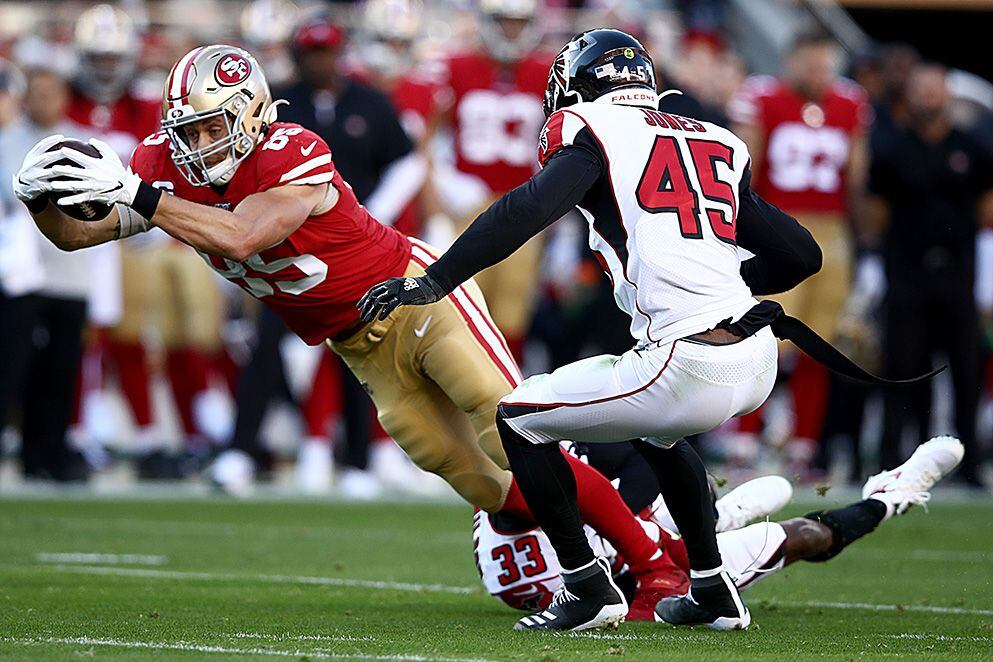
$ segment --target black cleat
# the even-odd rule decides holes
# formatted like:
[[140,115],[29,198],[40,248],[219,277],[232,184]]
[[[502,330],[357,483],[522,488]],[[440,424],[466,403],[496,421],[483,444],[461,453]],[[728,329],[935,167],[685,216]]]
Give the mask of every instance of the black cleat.
[[616,627],[623,621],[629,608],[623,594],[612,580],[609,564],[602,558],[597,558],[593,564],[571,573],[562,573],[566,585],[556,592],[549,607],[543,611],[520,619],[515,626],[515,630],[572,631]]
[[750,613],[742,601],[736,586],[725,571],[721,571],[717,576],[698,579],[692,579],[689,594],[664,598],[655,607],[655,619],[675,626],[704,624],[715,630],[747,629],[751,620]]

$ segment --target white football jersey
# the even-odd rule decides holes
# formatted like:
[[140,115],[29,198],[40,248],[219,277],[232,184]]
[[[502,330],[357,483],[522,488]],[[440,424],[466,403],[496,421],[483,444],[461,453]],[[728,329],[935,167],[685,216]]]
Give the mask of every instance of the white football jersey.
[[664,343],[712,328],[723,319],[739,317],[756,303],[739,273],[740,260],[734,236],[740,184],[750,161],[745,144],[726,128],[644,107],[593,102],[577,104],[555,112],[547,121],[539,139],[539,162],[543,165],[558,149],[575,143],[603,156],[609,172],[587,193],[579,208],[590,225],[590,245],[601,257],[611,277],[618,306],[632,317],[631,332],[636,341]]

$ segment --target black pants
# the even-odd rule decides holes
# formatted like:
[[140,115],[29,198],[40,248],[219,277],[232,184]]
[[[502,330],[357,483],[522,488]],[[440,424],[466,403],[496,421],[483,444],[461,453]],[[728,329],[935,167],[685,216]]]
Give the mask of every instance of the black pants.
[[[909,287],[896,279],[892,280],[885,304],[885,359],[887,374],[895,378],[908,377],[930,370],[935,354],[941,352],[947,356],[954,392],[954,423],[965,450],[960,474],[965,478],[975,478],[981,461],[976,434],[976,418],[981,385],[979,328],[971,280],[957,283],[949,278],[936,278],[930,287]],[[880,456],[881,467],[887,469],[899,464],[906,458],[899,445],[906,425],[912,424],[921,442],[930,430],[932,384],[926,383],[918,386],[886,388],[884,399],[885,414]]]
[[[280,349],[281,339],[291,332],[279,316],[267,308],[263,308],[258,325],[257,342],[250,360],[240,374],[236,393],[237,413],[231,446],[257,458],[262,454],[259,433],[269,402],[278,396],[292,399],[285,375]],[[351,372],[336,356],[343,376],[342,391],[342,404],[345,427],[345,443],[338,446],[343,465],[365,470],[367,466],[371,431],[371,400]]]
[[0,429],[16,403],[21,403],[22,419],[22,464],[26,474],[59,477],[64,475],[70,456],[66,436],[72,413],[74,392],[82,350],[82,332],[86,317],[86,301],[38,295],[0,299],[0,337],[4,343],[0,356]]

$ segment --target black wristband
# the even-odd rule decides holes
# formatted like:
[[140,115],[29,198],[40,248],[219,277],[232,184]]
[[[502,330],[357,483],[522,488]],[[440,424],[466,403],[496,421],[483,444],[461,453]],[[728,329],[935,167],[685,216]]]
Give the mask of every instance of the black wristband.
[[31,200],[23,201],[30,213],[34,214],[38,214],[44,211],[48,206],[51,197],[47,194],[43,194]]
[[154,187],[143,181],[140,184],[134,200],[129,206],[136,212],[149,221],[151,221],[157,209],[162,194],[162,190]]

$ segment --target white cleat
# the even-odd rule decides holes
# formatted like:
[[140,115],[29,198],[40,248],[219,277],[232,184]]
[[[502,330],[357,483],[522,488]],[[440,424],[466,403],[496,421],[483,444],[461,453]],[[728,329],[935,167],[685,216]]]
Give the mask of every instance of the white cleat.
[[771,515],[779,511],[789,503],[792,497],[793,489],[789,481],[781,476],[771,475],[754,479],[740,485],[718,500],[715,505],[718,515],[716,528],[718,533],[743,528],[751,521]]
[[333,470],[333,460],[331,444],[328,439],[313,437],[306,439],[299,449],[295,474],[297,486],[302,493],[309,495],[325,495],[331,491]]
[[874,498],[884,503],[887,508],[886,519],[895,514],[901,515],[914,505],[926,505],[931,496],[929,490],[943,478],[953,471],[963,457],[964,448],[959,439],[949,436],[937,436],[918,446],[909,459],[894,469],[882,472],[868,479],[863,488],[862,495],[863,499]]
[[243,451],[235,449],[229,449],[222,452],[207,469],[209,480],[217,487],[223,491],[234,496],[246,496],[252,492],[255,480],[255,464],[251,457]]

